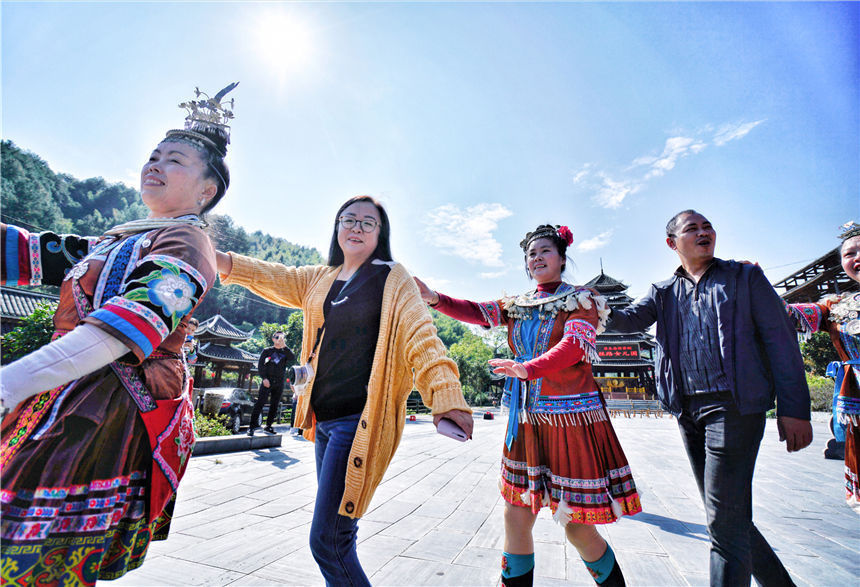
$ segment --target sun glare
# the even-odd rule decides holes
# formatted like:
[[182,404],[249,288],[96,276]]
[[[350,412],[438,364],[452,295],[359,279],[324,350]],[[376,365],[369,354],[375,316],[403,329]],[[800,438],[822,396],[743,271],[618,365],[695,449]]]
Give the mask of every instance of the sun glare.
[[256,50],[259,56],[273,71],[283,76],[301,71],[306,68],[310,61],[312,56],[313,43],[312,36],[305,23],[291,16],[285,15],[270,15],[257,22],[253,33],[256,39]]

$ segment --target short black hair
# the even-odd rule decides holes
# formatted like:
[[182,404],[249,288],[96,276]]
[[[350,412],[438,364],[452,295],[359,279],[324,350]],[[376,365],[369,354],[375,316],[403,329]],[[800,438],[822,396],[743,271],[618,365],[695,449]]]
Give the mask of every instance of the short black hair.
[[376,207],[380,217],[380,231],[376,248],[370,257],[379,259],[383,261],[393,261],[390,249],[390,225],[388,216],[383,206],[374,198],[368,195],[359,195],[351,198],[341,205],[335,216],[332,236],[330,245],[328,263],[329,266],[338,266],[344,264],[344,254],[338,242],[338,229],[339,219],[343,211],[352,204],[359,202],[367,202],[372,204]]
[[673,237],[677,236],[676,231],[678,227],[678,221],[680,217],[686,214],[697,214],[705,217],[695,210],[691,209],[687,209],[677,213],[669,220],[666,226],[666,231],[667,237]]

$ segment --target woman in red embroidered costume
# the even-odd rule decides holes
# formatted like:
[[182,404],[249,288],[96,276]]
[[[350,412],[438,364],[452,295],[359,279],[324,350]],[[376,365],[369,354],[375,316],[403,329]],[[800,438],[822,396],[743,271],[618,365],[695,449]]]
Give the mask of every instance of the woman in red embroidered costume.
[[149,218],[120,225],[98,239],[48,233],[34,234],[12,225],[2,225],[0,280],[13,285],[60,285],[60,301],[54,316],[54,341],[0,370],[0,401],[11,412],[2,421],[2,487],[0,491],[2,584],[93,585],[99,579],[114,579],[142,564],[151,540],[167,538],[174,495],[195,441],[187,371],[182,350],[188,320],[216,278],[215,252],[199,218],[222,198],[230,182],[225,160],[230,112],[219,101],[235,84],[212,98],[183,104],[190,112],[184,129],[169,131],[141,169],[141,198],[150,211]]
[[[844,435],[845,449],[844,459],[845,489],[846,503],[860,514],[860,482],[858,478],[858,466],[860,459],[860,319],[860,293],[854,292],[836,296],[828,296],[817,303],[793,304],[788,306],[789,314],[798,329],[807,336],[819,331],[828,332],[840,360],[835,375],[835,414],[834,431],[838,441]],[[860,283],[860,225],[850,221],[842,227],[841,264],[846,274],[853,280]]]
[[594,526],[615,521],[622,515],[636,514],[642,510],[630,469],[610,422],[590,367],[596,356],[596,339],[609,312],[604,298],[592,290],[567,284],[560,279],[566,263],[566,249],[573,241],[569,228],[544,225],[527,234],[521,245],[530,277],[537,281],[537,288],[527,294],[486,303],[459,300],[434,292],[416,278],[424,300],[449,317],[488,328],[505,325],[515,360],[491,359],[494,372],[508,376],[502,402],[510,411],[501,469],[501,490],[506,503],[502,584],[509,587],[532,584],[534,561],[533,526],[541,507],[551,507],[554,519],[564,527],[567,538],[577,549],[598,585],[622,585],[625,581],[611,549]]

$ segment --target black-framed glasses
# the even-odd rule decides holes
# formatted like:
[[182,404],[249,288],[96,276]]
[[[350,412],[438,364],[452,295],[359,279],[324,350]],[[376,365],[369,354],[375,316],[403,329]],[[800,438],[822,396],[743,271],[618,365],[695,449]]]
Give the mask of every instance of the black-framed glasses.
[[374,218],[367,218],[360,221],[354,217],[348,216],[341,216],[338,220],[341,226],[342,227],[347,230],[351,230],[358,224],[360,225],[362,232],[368,233],[373,231],[379,224]]

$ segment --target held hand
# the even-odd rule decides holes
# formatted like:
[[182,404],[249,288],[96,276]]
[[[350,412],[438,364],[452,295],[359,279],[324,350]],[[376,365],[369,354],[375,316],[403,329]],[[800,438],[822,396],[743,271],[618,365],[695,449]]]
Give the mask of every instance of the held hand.
[[780,442],[785,441],[787,452],[793,452],[798,451],[808,446],[812,443],[813,435],[810,421],[786,416],[779,416],[777,419],[777,424]]
[[493,372],[497,374],[502,374],[511,377],[515,377],[521,379],[527,379],[527,372],[525,366],[512,360],[506,359],[492,359],[487,362],[493,367]]
[[265,377],[262,381],[263,386],[267,388],[270,387],[270,381],[266,378]]
[[227,276],[231,273],[232,269],[232,257],[228,254],[218,250],[216,250],[216,259],[217,269],[220,274]]
[[464,411],[454,409],[444,413],[434,415],[434,425],[438,427],[439,422],[444,418],[446,418],[452,421],[456,424],[466,433],[468,438],[471,439],[473,430],[473,419],[472,415]]
[[430,305],[434,305],[439,302],[439,298],[438,293],[428,287],[424,282],[417,277],[413,276],[413,278],[420,291],[422,299],[424,302]]

